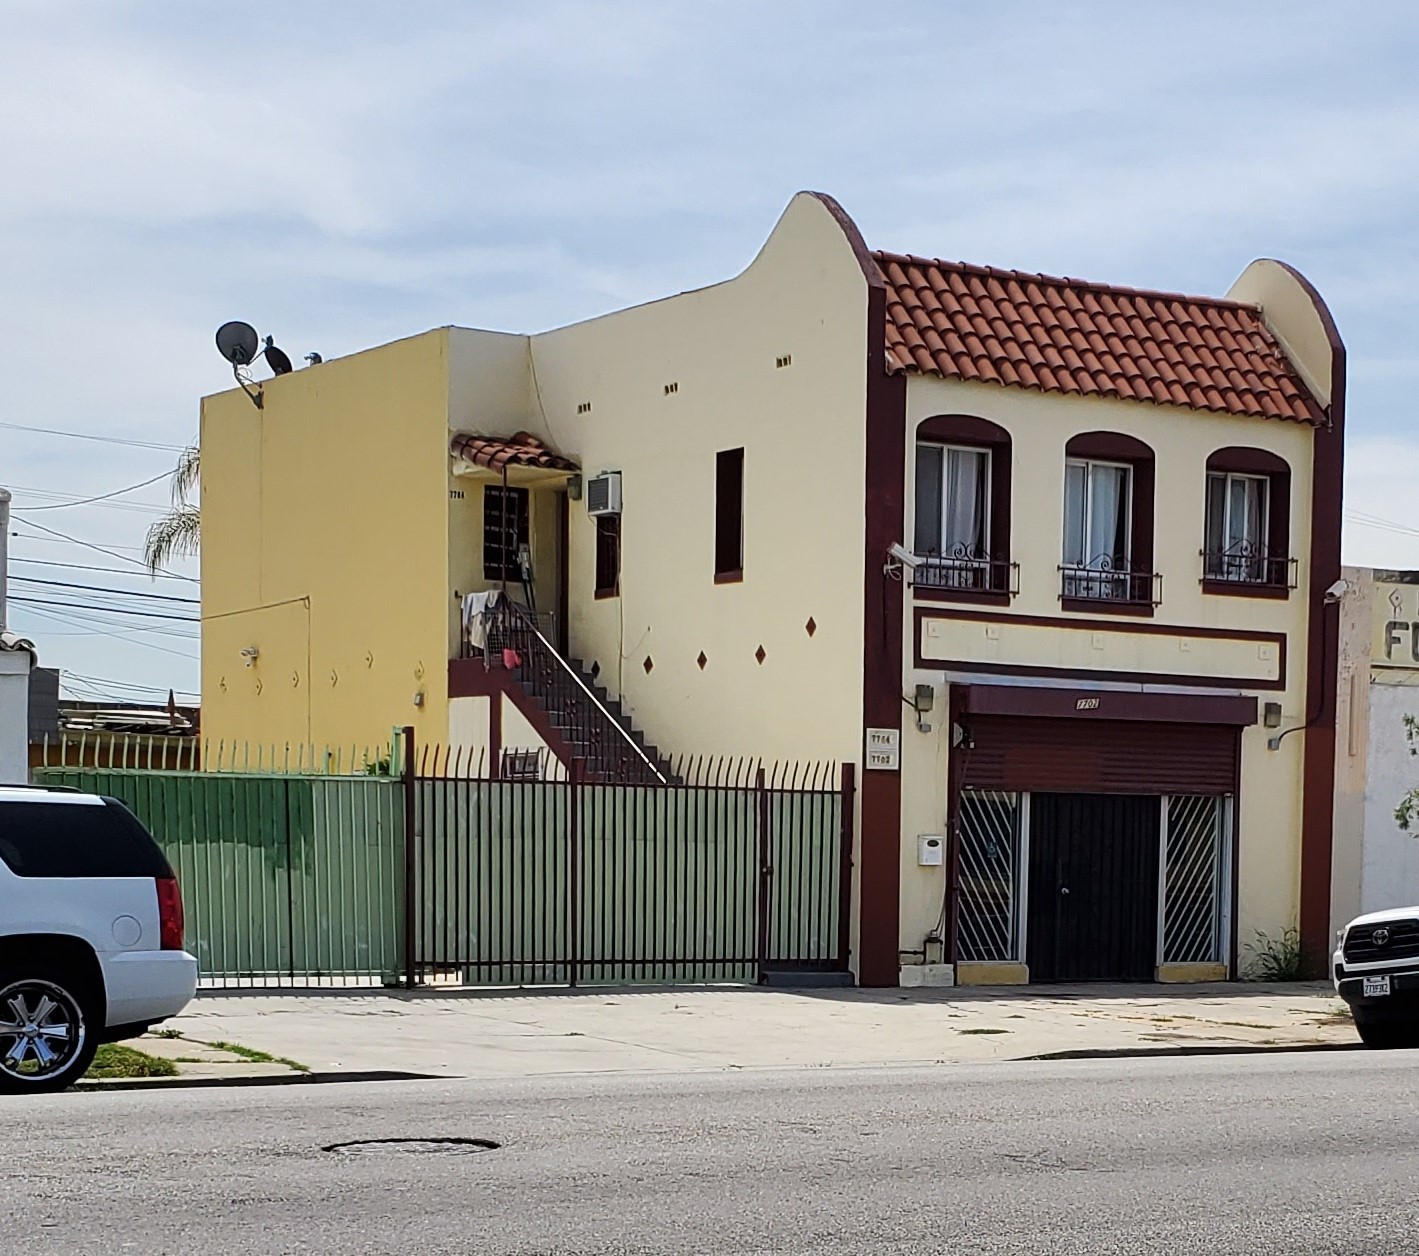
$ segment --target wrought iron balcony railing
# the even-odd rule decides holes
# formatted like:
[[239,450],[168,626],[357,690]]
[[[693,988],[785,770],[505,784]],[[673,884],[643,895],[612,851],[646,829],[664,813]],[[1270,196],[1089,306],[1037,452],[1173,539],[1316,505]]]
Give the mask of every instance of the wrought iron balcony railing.
[[1161,601],[1161,574],[1115,567],[1104,560],[1087,566],[1064,564],[1061,568],[1061,599],[1149,607],[1157,606]]
[[1271,557],[1264,552],[1235,547],[1226,551],[1201,551],[1203,573],[1202,578],[1205,583],[1220,583],[1255,586],[1276,589],[1291,589],[1296,587],[1297,560],[1289,557]]
[[912,574],[913,586],[924,589],[989,594],[1006,594],[1012,597],[1018,593],[1018,564],[1005,560],[992,559],[987,555],[962,551],[944,555],[918,553],[919,564]]

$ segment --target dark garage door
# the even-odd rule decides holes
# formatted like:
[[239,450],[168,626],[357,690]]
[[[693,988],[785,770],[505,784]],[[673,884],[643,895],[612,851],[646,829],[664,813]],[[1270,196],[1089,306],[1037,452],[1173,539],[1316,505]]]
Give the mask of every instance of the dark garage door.
[[1031,982],[1096,981],[1153,981],[1157,949],[1160,804],[1158,796],[1033,793],[1030,804],[1027,958]]

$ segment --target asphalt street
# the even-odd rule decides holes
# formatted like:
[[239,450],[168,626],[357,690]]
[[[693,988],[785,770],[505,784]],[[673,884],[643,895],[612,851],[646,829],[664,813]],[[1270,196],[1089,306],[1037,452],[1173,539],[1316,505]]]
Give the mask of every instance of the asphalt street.
[[[532,1081],[371,1083],[81,1094],[0,1100],[0,1249],[7,1253],[671,1253],[1365,1253],[1413,1252],[1419,1244],[1419,1053],[1334,1053],[941,1066],[928,1068],[540,1078]],[[327,1152],[330,1144],[391,1137],[493,1139],[498,1149],[399,1150],[387,1144]]]

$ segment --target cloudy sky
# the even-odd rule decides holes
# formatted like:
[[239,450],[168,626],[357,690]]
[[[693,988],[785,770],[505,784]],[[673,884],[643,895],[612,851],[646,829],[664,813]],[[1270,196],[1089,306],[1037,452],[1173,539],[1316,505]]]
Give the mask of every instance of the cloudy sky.
[[162,475],[195,432],[199,397],[231,382],[210,341],[219,322],[240,317],[273,334],[292,356],[341,354],[446,322],[531,332],[728,276],[747,264],[794,190],[814,187],[837,195],[872,246],[1170,290],[1220,295],[1254,256],[1279,256],[1306,272],[1330,302],[1351,352],[1346,560],[1419,568],[1419,438],[1412,407],[1419,376],[1419,7],[1412,3],[1028,0],[884,5],[817,0],[425,1],[417,5],[317,0],[222,5],[181,0],[0,0],[0,480],[16,491],[12,623],[41,642],[43,663],[66,669],[69,693],[114,698],[197,686],[196,566],[152,582],[135,567],[146,527],[167,500],[163,481],[96,504],[72,504]]

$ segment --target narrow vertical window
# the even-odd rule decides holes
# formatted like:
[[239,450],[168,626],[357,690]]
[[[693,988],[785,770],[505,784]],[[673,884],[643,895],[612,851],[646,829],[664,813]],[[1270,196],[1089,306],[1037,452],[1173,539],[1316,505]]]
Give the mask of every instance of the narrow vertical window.
[[619,582],[621,551],[621,517],[617,515],[605,515],[596,517],[596,559],[594,596],[598,598],[607,598],[619,596]]
[[720,583],[741,580],[743,572],[743,483],[744,449],[719,451],[716,461],[715,534],[715,581]]

